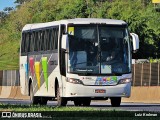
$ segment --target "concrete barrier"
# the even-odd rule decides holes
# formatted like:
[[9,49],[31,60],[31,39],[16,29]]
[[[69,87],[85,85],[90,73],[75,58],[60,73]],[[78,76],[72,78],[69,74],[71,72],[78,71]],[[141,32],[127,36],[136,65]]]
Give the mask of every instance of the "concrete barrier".
[[25,100],[29,99],[29,96],[25,96],[21,94],[20,86],[0,86],[0,87],[2,90],[1,91],[0,98],[4,98],[15,99],[21,99]]
[[1,96],[2,84],[3,72],[4,71],[0,71],[0,94]]
[[[25,96],[21,94],[20,86],[16,86],[12,88],[14,90],[11,93],[10,97],[12,97],[13,99],[23,99],[24,100],[30,99],[30,97],[29,96]],[[12,95],[12,94],[14,94]],[[14,95],[14,96],[13,96]]]
[[17,86],[12,86],[11,88],[11,92],[8,98],[14,98],[16,96],[17,92]]
[[21,94],[21,92],[19,84],[20,80],[19,82],[19,71],[17,70],[3,70],[5,71],[0,71],[0,98],[4,98],[17,99],[29,99],[29,96],[25,96]]
[[131,97],[129,98],[124,98],[123,97],[122,102],[133,102],[148,103],[160,103],[160,87],[158,86],[154,86],[150,87],[152,86],[148,87],[148,86],[146,87],[132,87],[131,92]]
[[9,86],[2,86],[2,88],[0,98],[9,98],[11,92],[11,88],[13,87]]

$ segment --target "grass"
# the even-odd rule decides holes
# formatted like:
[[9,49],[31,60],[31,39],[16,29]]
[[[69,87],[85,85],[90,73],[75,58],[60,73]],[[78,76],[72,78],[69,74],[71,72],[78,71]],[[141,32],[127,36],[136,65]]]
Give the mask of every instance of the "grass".
[[9,41],[7,42],[6,42],[1,45],[0,46],[0,70],[7,70],[11,69],[10,70],[14,69],[18,69],[19,65],[18,66],[19,62],[19,55],[18,50],[19,46],[17,41]]
[[57,107],[42,105],[16,105],[4,104],[0,104],[0,111],[94,111],[95,109],[88,107],[59,107],[55,106]]
[[[43,117],[44,116],[51,116],[49,117],[55,120],[56,119],[63,119],[68,120],[73,119],[90,120],[102,120],[107,119],[111,120],[115,119],[117,120],[117,116],[118,118],[118,120],[121,119],[128,119],[135,120],[135,112],[131,111],[120,111],[115,109],[111,110],[103,110],[95,108],[87,107],[65,107],[49,106],[31,105],[16,105],[4,104],[0,104],[0,112],[4,112],[5,111],[9,112],[25,113],[41,113]],[[141,120],[142,119],[148,120],[150,119],[150,117],[136,117],[137,118]],[[142,111],[140,112],[136,112],[139,113],[145,113]],[[152,112],[144,112],[147,113],[154,113]],[[152,117],[151,118],[151,119],[154,119],[154,117]],[[160,117],[160,116],[157,112],[158,116]],[[155,117],[157,119],[159,118],[157,117]]]

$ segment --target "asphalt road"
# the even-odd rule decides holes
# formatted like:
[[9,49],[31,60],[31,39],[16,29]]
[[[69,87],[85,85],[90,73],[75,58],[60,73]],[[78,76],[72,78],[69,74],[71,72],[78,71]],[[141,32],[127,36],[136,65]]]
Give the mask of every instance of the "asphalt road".
[[[106,101],[92,101],[90,107],[97,109],[104,110],[116,110],[131,111],[151,111],[160,112],[160,104],[155,104],[139,103],[121,103],[121,106],[119,107],[111,107],[111,106],[110,102]],[[0,103],[7,104],[14,104],[29,105],[30,103],[30,101],[28,100],[22,100],[6,99],[0,99]],[[56,106],[56,102],[54,101],[48,101],[47,105],[52,106]],[[68,106],[74,106],[74,103],[71,101],[69,101],[67,105]]]

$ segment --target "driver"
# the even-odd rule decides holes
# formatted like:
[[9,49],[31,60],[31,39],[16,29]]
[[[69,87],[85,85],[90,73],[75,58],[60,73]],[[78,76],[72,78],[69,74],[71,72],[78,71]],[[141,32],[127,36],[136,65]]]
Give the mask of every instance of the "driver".
[[116,45],[117,47],[116,42],[114,38],[108,38],[110,39],[105,39],[105,41],[102,40],[103,42],[101,46],[102,46],[102,57],[103,61],[106,61],[107,62],[112,60],[115,59],[116,55]]

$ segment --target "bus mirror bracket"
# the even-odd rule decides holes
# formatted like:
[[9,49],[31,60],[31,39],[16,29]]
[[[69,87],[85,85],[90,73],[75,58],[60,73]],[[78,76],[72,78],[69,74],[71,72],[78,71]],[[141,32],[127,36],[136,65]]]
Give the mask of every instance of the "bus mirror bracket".
[[67,50],[68,50],[68,45],[69,47],[68,42],[69,44],[68,40],[68,36],[69,35],[65,34],[62,36],[62,42],[61,43],[62,49]]
[[133,52],[136,53],[138,51],[139,47],[139,39],[138,35],[134,33],[130,33],[130,34],[132,38],[133,48]]

